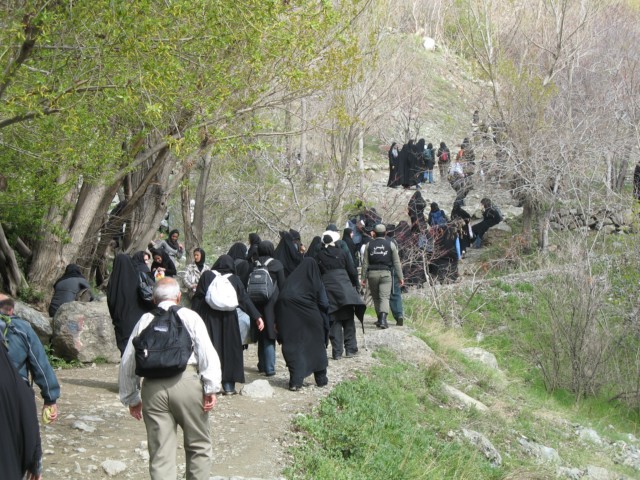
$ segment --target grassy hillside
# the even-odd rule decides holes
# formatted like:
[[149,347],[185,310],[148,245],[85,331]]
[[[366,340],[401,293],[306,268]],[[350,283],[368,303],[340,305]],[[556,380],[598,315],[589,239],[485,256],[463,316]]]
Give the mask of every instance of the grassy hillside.
[[[514,274],[512,269],[497,269],[483,280],[466,278],[462,284],[415,292],[405,297],[405,308],[415,335],[424,340],[444,362],[430,367],[408,364],[387,351],[379,354],[382,365],[371,374],[338,386],[314,414],[298,419],[301,446],[294,451],[295,462],[287,474],[292,478],[360,479],[389,478],[424,479],[499,479],[600,478],[640,478],[639,445],[640,410],[637,397],[612,397],[625,389],[619,373],[637,385],[639,371],[629,368],[640,347],[638,339],[624,347],[617,343],[614,353],[600,367],[597,388],[579,397],[566,385],[550,388],[541,369],[540,346],[551,326],[554,309],[546,308],[551,302],[557,311],[567,307],[550,298],[550,287],[575,299],[574,285],[560,284],[563,270],[575,274],[570,248],[577,240],[566,238],[567,244],[559,241],[558,255],[524,259],[530,265],[538,264],[540,269]],[[601,335],[630,340],[624,325],[639,321],[634,310],[640,274],[636,235],[604,239],[586,238],[591,246],[593,282],[606,280],[598,310],[606,314],[607,324]],[[463,408],[444,391],[448,384],[489,406],[488,412]],[[477,431],[486,437],[501,455],[501,463],[466,441],[464,431]],[[480,347],[496,355],[499,371],[470,359],[461,353],[463,347]],[[504,258],[505,243],[484,252],[483,261]],[[453,323],[445,322],[435,306],[445,304]],[[612,477],[587,477],[603,470],[607,470]]]

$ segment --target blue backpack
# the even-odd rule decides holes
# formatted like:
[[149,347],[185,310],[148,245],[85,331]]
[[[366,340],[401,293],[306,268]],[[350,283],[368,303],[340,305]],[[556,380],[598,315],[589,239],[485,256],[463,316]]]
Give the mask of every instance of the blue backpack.
[[438,210],[436,211],[431,213],[431,218],[430,225],[433,226],[442,225],[446,225],[447,221],[446,217],[443,211],[442,210]]

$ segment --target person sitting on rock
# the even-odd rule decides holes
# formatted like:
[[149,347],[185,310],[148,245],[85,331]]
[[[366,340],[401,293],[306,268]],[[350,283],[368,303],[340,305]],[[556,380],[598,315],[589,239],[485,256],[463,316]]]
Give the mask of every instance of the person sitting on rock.
[[480,222],[472,226],[472,231],[475,237],[475,242],[474,244],[475,248],[480,248],[483,236],[490,228],[500,223],[503,219],[498,208],[493,205],[491,200],[485,197],[480,201],[483,209],[483,220]]
[[64,273],[54,284],[54,294],[51,300],[50,305],[48,310],[49,316],[53,318],[59,307],[66,303],[79,300],[79,296],[85,297],[90,301],[94,300],[89,284],[85,277],[83,276],[79,266],[75,264],[68,264]]

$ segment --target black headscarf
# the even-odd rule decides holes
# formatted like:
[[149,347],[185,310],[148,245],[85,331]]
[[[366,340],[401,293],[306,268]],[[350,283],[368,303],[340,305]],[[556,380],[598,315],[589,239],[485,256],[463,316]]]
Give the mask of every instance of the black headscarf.
[[[283,264],[286,276],[290,275],[301,262],[303,258],[295,242],[295,239],[290,230],[289,232],[285,231],[281,231],[280,234],[281,240],[276,248],[274,258],[276,258]],[[297,236],[299,241],[300,237],[297,232],[293,231]]]
[[165,268],[165,276],[173,277],[177,274],[177,270],[174,263],[168,254],[165,250],[158,250],[156,249],[151,252],[153,257],[157,256],[157,255],[161,256],[162,262],[158,263],[154,260],[151,266],[151,271],[153,272],[159,267]]
[[205,263],[206,257],[205,251],[201,248],[198,247],[194,249],[194,252],[199,252],[201,256],[201,258],[199,262],[195,262],[196,267],[197,267],[199,272],[202,272]]
[[165,241],[172,249],[177,250],[179,249],[179,244],[177,240],[173,241],[171,237],[176,232],[179,236],[179,231],[176,229],[170,231],[168,237]]
[[354,256],[355,256],[358,250],[357,246],[355,244],[350,234],[354,231],[350,228],[345,228],[343,231],[343,235],[342,239],[347,245],[353,257]]
[[72,278],[76,277],[85,278],[82,273],[80,267],[76,264],[69,264],[66,268],[64,273],[54,284],[54,289],[59,282],[68,278]]
[[249,262],[253,262],[257,260],[258,256],[259,256],[257,251],[258,249],[258,245],[260,244],[261,240],[260,236],[256,233],[249,233],[249,243],[250,243],[246,258]]
[[228,255],[234,260],[239,259],[243,260],[247,258],[247,248],[245,244],[241,242],[235,242],[228,251]]
[[262,240],[258,246],[257,252],[260,257],[269,257],[273,258],[275,253],[275,248],[272,242],[267,240],[263,241]]
[[233,258],[229,255],[221,255],[212,266],[212,270],[214,270],[224,275],[230,273],[235,274],[236,272],[235,266]]
[[144,251],[138,251],[131,256],[131,258],[134,268],[139,272],[145,273],[149,274],[150,272],[149,266],[147,264],[144,257],[149,254]]
[[321,249],[322,247],[322,240],[320,236],[315,236],[312,240],[305,254],[305,258],[316,258],[316,256]]

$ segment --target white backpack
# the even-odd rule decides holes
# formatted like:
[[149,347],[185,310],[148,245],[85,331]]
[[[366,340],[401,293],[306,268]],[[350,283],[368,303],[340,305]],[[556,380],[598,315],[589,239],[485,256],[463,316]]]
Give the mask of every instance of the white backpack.
[[219,272],[212,270],[216,276],[209,286],[206,293],[205,300],[206,302],[212,309],[222,311],[234,311],[239,305],[236,291],[229,279],[230,274],[223,275]]

